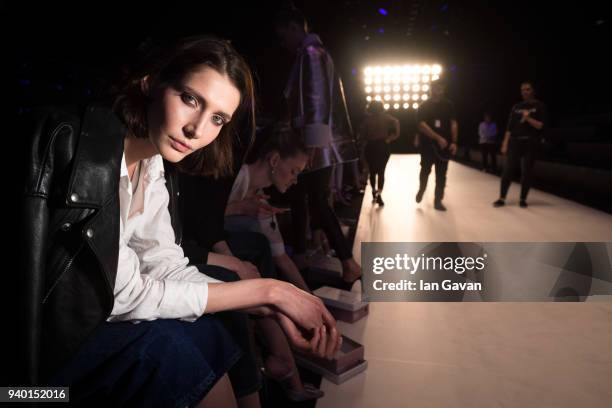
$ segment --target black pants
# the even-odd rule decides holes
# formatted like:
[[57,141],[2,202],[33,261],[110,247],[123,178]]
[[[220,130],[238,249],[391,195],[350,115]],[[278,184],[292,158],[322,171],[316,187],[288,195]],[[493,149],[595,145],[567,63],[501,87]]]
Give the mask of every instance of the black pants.
[[248,261],[256,266],[262,278],[270,278],[277,279],[276,267],[272,255],[269,242],[266,236],[258,232],[244,231],[237,232],[233,231],[226,231],[226,241],[234,256],[244,261]]
[[424,145],[421,149],[421,155],[420,186],[419,190],[424,192],[427,185],[429,175],[431,172],[432,166],[435,166],[436,185],[435,186],[435,200],[440,201],[443,199],[446,182],[446,175],[448,167],[448,160],[436,153],[433,146]]
[[537,152],[537,140],[510,139],[504,169],[502,175],[501,182],[500,197],[505,198],[517,167],[520,165],[521,169],[521,201],[526,199],[531,185],[533,164],[535,163]]
[[302,254],[306,252],[306,238],[308,209],[313,220],[313,224],[323,229],[332,247],[336,252],[339,259],[343,261],[352,258],[352,254],[349,244],[342,233],[338,219],[328,202],[329,188],[332,172],[332,166],[312,171],[302,174],[298,177],[298,183],[289,190],[292,215],[292,224],[294,235],[293,240],[295,253]]
[[[390,156],[388,145],[383,139],[378,141],[369,141],[365,148],[365,157],[368,164],[370,181],[372,188],[374,191],[383,189],[385,178],[384,178],[386,166]],[[378,189],[376,186],[376,176],[378,179]]]
[[[495,171],[497,168],[497,164],[496,160],[497,156],[496,145],[495,143],[481,143],[480,145],[482,154],[483,162],[483,168],[486,170]],[[489,168],[489,156],[492,162],[492,166]]]

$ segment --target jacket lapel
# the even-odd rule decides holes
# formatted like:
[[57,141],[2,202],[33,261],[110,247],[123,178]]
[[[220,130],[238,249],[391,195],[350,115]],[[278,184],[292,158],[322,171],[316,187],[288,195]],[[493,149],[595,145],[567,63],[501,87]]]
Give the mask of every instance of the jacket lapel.
[[92,208],[97,210],[84,226],[81,232],[83,238],[94,252],[100,261],[104,271],[105,279],[111,294],[113,293],[118,261],[120,219],[119,214],[119,200],[118,196],[121,162],[123,151],[123,142],[126,131],[124,126],[110,109],[102,106],[92,106],[87,108],[83,117],[74,165],[66,200],[68,206],[78,208]]

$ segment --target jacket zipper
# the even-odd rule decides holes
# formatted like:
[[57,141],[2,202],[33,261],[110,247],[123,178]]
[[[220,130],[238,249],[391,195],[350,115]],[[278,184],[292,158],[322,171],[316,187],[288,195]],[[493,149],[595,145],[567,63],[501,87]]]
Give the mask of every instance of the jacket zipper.
[[71,256],[66,256],[65,259],[67,262],[64,268],[55,281],[52,286],[49,290],[42,303],[44,304],[45,303],[55,287],[59,282],[62,277],[68,270],[71,266],[75,259],[78,255],[82,249],[85,243],[81,243],[81,244],[76,252],[70,257]]

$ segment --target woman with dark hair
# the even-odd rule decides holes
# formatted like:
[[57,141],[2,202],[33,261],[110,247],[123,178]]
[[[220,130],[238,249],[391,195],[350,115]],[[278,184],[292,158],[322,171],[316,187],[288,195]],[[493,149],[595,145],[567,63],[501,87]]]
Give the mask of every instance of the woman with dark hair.
[[[390,156],[388,144],[399,137],[400,132],[399,125],[399,121],[394,117],[386,112],[381,101],[372,101],[368,107],[368,115],[363,122],[360,131],[361,136],[365,139],[366,143],[365,150],[365,157],[368,164],[373,198],[372,203],[377,203],[382,206],[384,203],[381,195],[385,180],[384,177],[386,166]],[[375,184],[378,178],[378,186]]]
[[[294,345],[330,358],[340,345],[335,323],[319,299],[287,283],[271,279],[258,279],[225,283],[211,278],[189,264],[176,242],[168,208],[169,199],[162,159],[178,164],[184,171],[201,174],[222,174],[232,167],[231,143],[238,126],[254,127],[254,103],[252,78],[247,64],[226,41],[203,36],[179,41],[174,47],[152,54],[121,90],[112,109],[93,105],[81,112],[56,108],[44,110],[23,129],[31,138],[24,178],[19,288],[20,355],[23,374],[14,383],[42,385],[70,386],[70,402],[80,405],[129,406],[235,406],[236,402],[226,372],[240,356],[240,351],[212,313],[228,310],[242,310],[276,317]],[[297,326],[307,330],[306,339]]]

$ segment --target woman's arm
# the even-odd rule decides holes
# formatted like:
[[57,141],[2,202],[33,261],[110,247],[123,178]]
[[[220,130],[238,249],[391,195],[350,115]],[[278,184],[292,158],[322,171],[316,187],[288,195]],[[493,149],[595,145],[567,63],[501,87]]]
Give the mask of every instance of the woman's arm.
[[212,247],[214,252],[218,254],[222,254],[232,256],[234,256],[229,246],[225,240],[223,240],[216,242]]
[[242,279],[253,279],[261,277],[256,267],[252,263],[244,261],[232,255],[218,254],[219,253],[209,252],[207,260],[207,265],[213,265],[223,267],[236,273]]
[[254,217],[267,217],[281,211],[280,210],[271,206],[262,200],[269,198],[269,197],[263,194],[256,194],[256,195],[240,200],[229,202],[226,208],[225,213],[226,216],[235,215],[246,215]]
[[275,256],[273,257],[276,265],[282,274],[288,281],[304,291],[310,292],[310,290],[306,284],[296,265],[286,253]]
[[225,214],[226,216],[233,215],[240,215],[244,214],[244,208],[243,201],[245,200],[239,200],[241,201],[237,201],[229,202],[227,205],[225,210]]
[[390,137],[386,141],[391,142],[399,138],[400,134],[400,124],[398,119],[390,115],[389,114],[392,124],[392,131]]
[[448,142],[441,136],[432,129],[431,128],[425,121],[422,121],[418,123],[418,128],[421,132],[423,134],[433,140],[439,144],[441,148],[445,148],[448,144]]
[[275,285],[271,279],[258,279],[254,280],[242,280],[233,282],[211,283],[208,286],[208,302],[204,311],[207,313],[213,313],[231,310],[236,310],[255,309],[260,306],[272,306],[275,300],[273,292]]
[[264,278],[259,279],[220,283],[208,283],[208,301],[204,312],[211,313],[229,310],[240,310],[263,306],[269,306],[274,310],[286,315],[304,329],[310,330],[325,325],[329,329],[336,329],[336,322],[319,298],[304,291],[287,282]]
[[[239,310],[260,315],[275,317],[294,346],[306,351],[314,352],[319,357],[331,359],[341,345],[341,335],[337,329],[335,320],[327,310],[320,299],[295,287],[288,283],[272,279],[255,279],[224,283],[209,283],[208,288],[208,303],[206,307],[206,313],[211,313],[229,310]],[[305,336],[304,329],[310,333]]]

